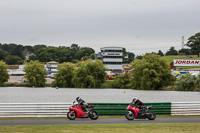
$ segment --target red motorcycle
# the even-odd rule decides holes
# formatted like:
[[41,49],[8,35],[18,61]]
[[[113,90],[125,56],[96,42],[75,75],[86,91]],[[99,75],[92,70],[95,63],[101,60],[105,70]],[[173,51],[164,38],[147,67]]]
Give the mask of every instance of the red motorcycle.
[[152,106],[143,107],[142,109],[138,107],[140,106],[136,105],[133,105],[133,102],[128,105],[126,110],[128,111],[126,112],[125,117],[129,120],[140,119],[144,119],[148,118],[150,120],[154,120],[156,117],[155,113],[152,111],[150,111],[151,107]]
[[98,118],[99,116],[97,112],[93,110],[90,110],[90,108],[94,108],[93,105],[90,105],[87,107],[88,111],[87,113],[83,111],[81,105],[79,104],[73,104],[76,102],[74,101],[72,106],[69,107],[69,112],[67,114],[68,119],[73,120],[75,120],[77,118],[88,118],[88,117],[93,120],[99,119]]

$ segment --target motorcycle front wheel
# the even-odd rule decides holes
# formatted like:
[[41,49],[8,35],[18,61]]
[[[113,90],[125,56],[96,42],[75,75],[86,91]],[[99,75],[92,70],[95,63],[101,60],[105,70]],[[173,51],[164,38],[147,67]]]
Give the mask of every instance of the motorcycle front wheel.
[[125,115],[125,117],[129,120],[134,120],[135,116],[133,112],[131,111],[127,111]]
[[147,114],[147,118],[150,120],[154,120],[156,118],[156,114],[152,111],[148,111]]
[[71,114],[69,111],[67,114],[68,119],[73,120],[77,119],[76,118],[76,113],[74,112]]
[[89,115],[90,119],[94,120],[98,119],[99,115],[96,111],[92,110],[89,112]]

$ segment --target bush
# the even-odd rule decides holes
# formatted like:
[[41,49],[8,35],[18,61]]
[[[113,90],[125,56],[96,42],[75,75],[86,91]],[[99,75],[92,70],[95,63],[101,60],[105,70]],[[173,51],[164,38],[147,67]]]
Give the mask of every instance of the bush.
[[31,88],[32,86],[36,87],[44,87],[45,85],[46,80],[45,77],[47,74],[46,70],[45,69],[44,64],[43,64],[38,61],[29,61],[31,62],[26,62],[25,64],[24,71],[26,74],[24,76],[28,82],[28,84]]
[[114,81],[112,80],[108,80],[110,81],[105,81],[105,82],[101,84],[100,88],[114,88]]
[[75,68],[75,66],[71,63],[64,63],[66,62],[63,63],[57,66],[59,67],[57,68],[58,70],[57,74],[55,76],[55,81],[52,82],[52,86],[57,86],[62,88],[73,87],[72,80],[72,79],[74,76],[73,72]]
[[186,75],[182,75],[180,78],[179,77],[175,83],[174,90],[181,91],[190,91],[195,90],[196,84],[197,81],[195,76],[188,74],[184,74]]
[[5,83],[0,86],[2,87],[28,87],[28,84],[26,83]]
[[99,59],[95,61],[88,60],[84,62],[80,62],[77,64],[77,68],[74,71],[74,76],[72,80],[72,82],[76,88],[100,88],[101,84],[105,82],[106,74],[106,72],[104,71],[108,70]]
[[169,65],[165,59],[164,60],[161,56],[154,54],[152,54],[146,53],[141,60],[136,59],[132,64],[132,65],[134,69],[132,70],[133,76],[132,74],[133,79],[132,84],[133,82],[133,89],[139,89],[152,90],[156,90],[160,89],[165,86],[172,85],[176,79],[171,73],[169,66]]
[[114,85],[113,83],[114,86],[112,87],[117,88],[131,88],[131,74],[129,73],[125,73],[121,75],[118,75],[114,80]]
[[200,91],[200,74],[199,74],[196,79],[195,83],[196,87],[196,89]]
[[8,66],[4,63],[6,62],[0,61],[0,85],[1,85],[6,82],[8,81],[9,77],[9,75],[7,69]]

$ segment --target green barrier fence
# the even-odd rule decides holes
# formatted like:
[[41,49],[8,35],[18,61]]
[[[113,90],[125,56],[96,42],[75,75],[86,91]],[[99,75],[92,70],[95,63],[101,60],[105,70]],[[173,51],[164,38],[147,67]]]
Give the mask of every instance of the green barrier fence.
[[[126,109],[129,104],[130,103],[90,103],[88,104],[93,104],[94,106],[94,110],[95,110],[100,114],[98,115],[109,116],[116,116],[125,115]],[[146,107],[147,106],[151,106],[152,108],[151,110],[155,112],[157,116],[158,115],[171,115],[171,103],[169,102],[163,102],[161,103],[144,103]]]

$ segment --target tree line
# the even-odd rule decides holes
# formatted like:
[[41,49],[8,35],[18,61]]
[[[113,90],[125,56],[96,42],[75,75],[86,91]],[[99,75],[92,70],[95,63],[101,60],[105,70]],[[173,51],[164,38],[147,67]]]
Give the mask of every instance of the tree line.
[[41,62],[43,62],[56,61],[60,63],[67,62],[76,62],[82,58],[89,59],[94,59],[95,57],[95,53],[94,49],[87,47],[81,47],[77,45],[79,44],[73,44],[69,47],[63,46],[56,47],[52,46],[41,45],[29,46],[18,45],[13,43],[11,44],[1,44],[0,42],[0,60],[4,60],[8,65],[13,64],[22,64],[23,62],[23,60],[28,61],[28,62],[32,60],[38,60]]
[[[56,47],[52,46],[47,46],[43,44],[41,44],[33,46],[24,46],[20,44],[19,45],[17,44],[12,43],[8,44],[1,44],[0,42],[0,60],[2,60],[6,62],[6,64],[10,65],[19,64],[23,64],[24,61],[30,62],[31,60],[33,61],[37,60],[41,62],[57,61],[57,62],[61,63],[66,62],[70,62],[75,63],[83,59],[85,60],[90,59],[94,60],[96,56],[95,51],[95,50],[89,47],[81,47],[77,44],[73,44],[69,47],[63,46]],[[131,52],[127,52],[125,48],[123,48],[123,58],[125,63],[129,63],[132,62],[135,56],[135,54]],[[126,55],[128,55],[128,58],[125,58]]]

